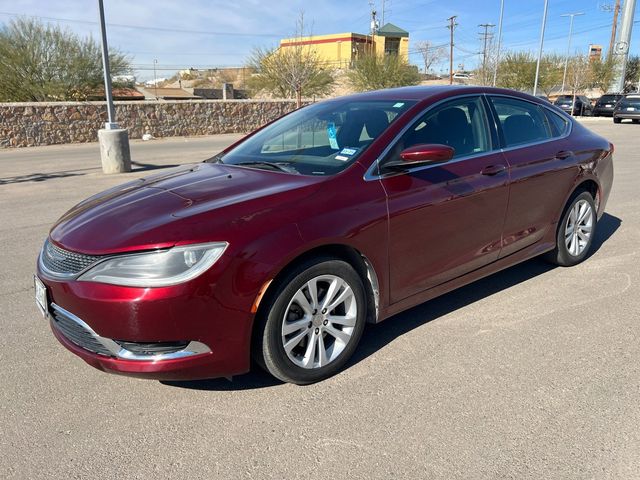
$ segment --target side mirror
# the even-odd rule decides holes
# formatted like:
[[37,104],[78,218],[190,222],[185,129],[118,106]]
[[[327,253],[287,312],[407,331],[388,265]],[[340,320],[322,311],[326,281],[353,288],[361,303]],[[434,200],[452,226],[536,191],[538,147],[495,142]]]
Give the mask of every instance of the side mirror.
[[455,149],[447,145],[439,144],[418,144],[403,150],[400,154],[400,160],[392,161],[385,164],[385,168],[401,170],[418,166],[447,162],[452,159],[455,153]]

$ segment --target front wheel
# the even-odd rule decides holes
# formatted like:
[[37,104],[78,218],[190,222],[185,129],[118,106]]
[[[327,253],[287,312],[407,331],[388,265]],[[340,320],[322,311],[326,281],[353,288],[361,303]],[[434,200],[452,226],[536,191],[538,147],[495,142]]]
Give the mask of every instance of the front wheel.
[[558,228],[556,240],[556,248],[547,255],[547,259],[552,263],[562,266],[573,266],[583,261],[587,256],[592,245],[597,221],[595,203],[590,193],[584,191],[576,193],[567,204]]
[[254,354],[259,363],[272,375],[283,381],[303,385],[323,380],[337,373],[347,362],[355,350],[363,332],[366,316],[365,290],[361,279],[351,265],[341,260],[325,258],[303,263],[295,268],[281,280],[264,311],[260,322]]
[[613,122],[616,124],[622,123],[621,122],[622,119],[617,117],[613,117]]

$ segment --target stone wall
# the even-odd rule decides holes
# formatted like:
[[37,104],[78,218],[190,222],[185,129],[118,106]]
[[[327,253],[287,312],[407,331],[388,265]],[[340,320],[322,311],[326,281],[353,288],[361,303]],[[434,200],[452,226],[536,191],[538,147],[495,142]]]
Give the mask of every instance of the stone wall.
[[[187,101],[131,101],[115,102],[117,122],[128,130],[131,139],[141,138],[144,133],[149,133],[155,137],[188,136],[248,132],[294,109],[296,102],[284,100],[232,100],[228,101],[206,100]],[[97,133],[107,119],[106,106],[104,102],[61,102],[57,103],[10,103],[0,104],[0,147],[20,147],[97,141]]]

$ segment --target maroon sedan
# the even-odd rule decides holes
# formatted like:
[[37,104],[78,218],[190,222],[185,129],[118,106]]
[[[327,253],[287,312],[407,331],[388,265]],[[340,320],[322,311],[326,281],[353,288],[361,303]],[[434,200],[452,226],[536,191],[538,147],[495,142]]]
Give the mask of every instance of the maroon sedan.
[[532,96],[501,89],[470,87],[415,87],[372,92],[329,100],[302,108],[258,130],[207,161],[128,183],[87,199],[70,210],[53,227],[39,257],[35,281],[37,302],[49,320],[54,334],[64,346],[96,368],[110,372],[159,379],[194,379],[236,375],[249,370],[252,359],[281,380],[301,384],[316,382],[338,372],[356,349],[366,322],[379,322],[408,308],[542,253],[559,266],[573,266],[587,257],[613,181],[612,144],[577,123],[559,109]]

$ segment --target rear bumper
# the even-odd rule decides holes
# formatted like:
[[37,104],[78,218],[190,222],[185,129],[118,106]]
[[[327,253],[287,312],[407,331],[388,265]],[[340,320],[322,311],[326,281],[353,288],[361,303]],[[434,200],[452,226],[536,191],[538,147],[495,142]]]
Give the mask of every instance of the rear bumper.
[[625,119],[640,119],[640,111],[636,112],[614,112],[613,115],[614,118]]
[[613,116],[613,108],[601,107],[595,107],[593,111],[594,116],[604,116],[609,117]]

